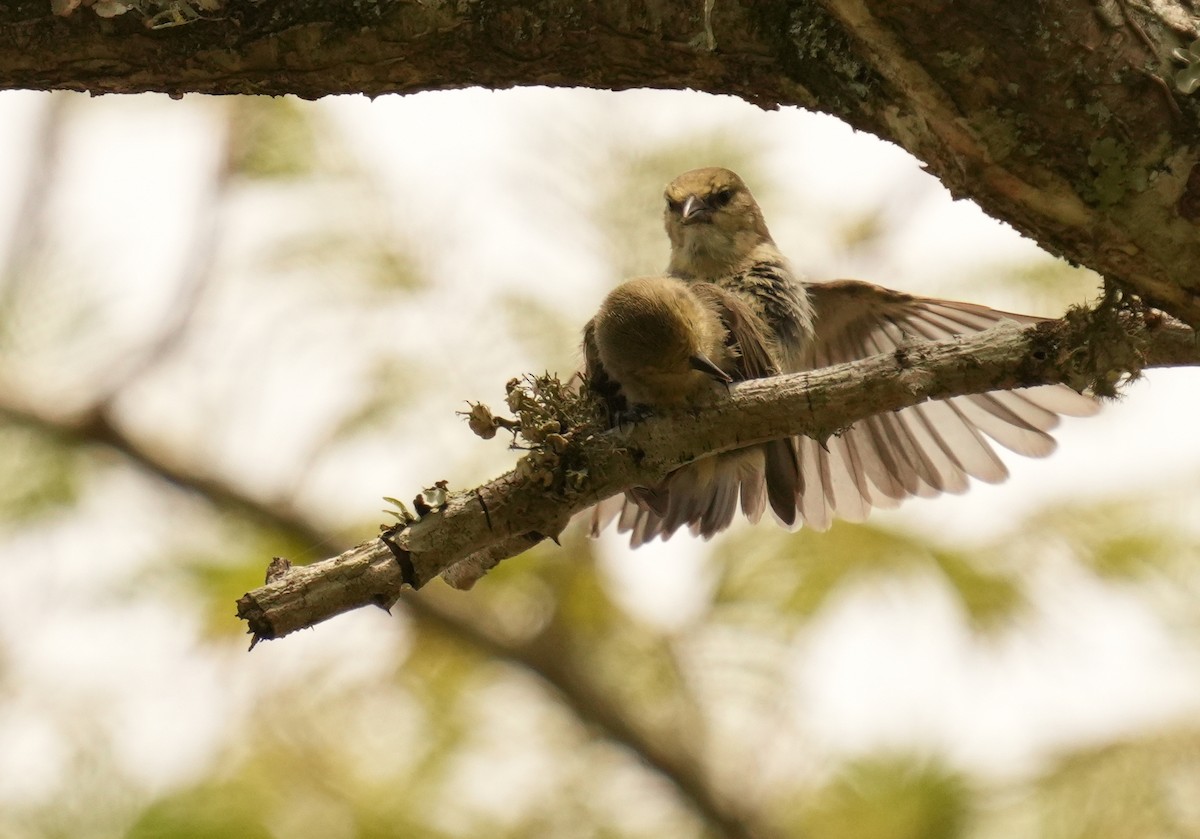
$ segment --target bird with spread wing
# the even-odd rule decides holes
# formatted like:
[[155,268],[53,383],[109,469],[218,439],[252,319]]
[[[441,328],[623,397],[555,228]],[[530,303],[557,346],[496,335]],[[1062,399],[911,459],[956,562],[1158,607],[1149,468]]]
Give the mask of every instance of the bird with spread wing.
[[[672,248],[666,275],[629,280],[610,294],[585,330],[584,351],[588,384],[616,410],[638,405],[659,410],[696,402],[721,383],[815,369],[893,351],[909,343],[983,331],[1005,319],[1031,325],[1044,319],[998,311],[979,305],[917,296],[854,280],[808,282],[798,278],[770,235],[759,206],[740,177],[727,169],[712,167],[685,172],[666,186],[664,220]],[[1056,444],[1050,434],[1062,415],[1089,416],[1099,410],[1096,401],[1061,385],[953,397],[867,418],[823,442],[805,437],[789,438],[700,459],[673,472],[657,486],[634,488],[597,506],[591,518],[594,534],[614,518],[636,546],[656,538],[668,538],[684,524],[706,539],[730,525],[738,509],[755,522],[769,505],[781,524],[827,529],[835,517],[861,522],[873,507],[893,507],[907,497],[965,492],[969,476],[994,484],[1008,475],[991,442],[1030,457],[1048,456]]]

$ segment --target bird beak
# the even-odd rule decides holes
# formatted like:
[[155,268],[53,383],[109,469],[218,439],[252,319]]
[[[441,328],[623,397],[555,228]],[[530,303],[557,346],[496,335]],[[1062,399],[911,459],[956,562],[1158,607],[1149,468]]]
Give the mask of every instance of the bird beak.
[[705,374],[716,380],[728,384],[733,381],[730,376],[703,353],[699,353],[688,358],[690,365],[693,369]]
[[694,195],[688,195],[684,202],[681,211],[681,222],[684,224],[690,224],[702,221],[706,221],[710,218],[712,209],[702,198]]

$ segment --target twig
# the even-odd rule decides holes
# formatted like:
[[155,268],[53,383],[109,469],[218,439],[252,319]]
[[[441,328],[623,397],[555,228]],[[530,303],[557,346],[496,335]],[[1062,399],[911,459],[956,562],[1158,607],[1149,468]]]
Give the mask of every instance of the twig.
[[[754,827],[751,814],[741,812],[717,795],[684,744],[662,732],[650,733],[637,726],[633,715],[591,675],[563,659],[564,639],[555,642],[543,636],[528,640],[513,639],[482,624],[463,609],[451,607],[435,598],[404,591],[391,595],[390,603],[399,600],[415,622],[444,634],[471,649],[531,673],[573,713],[602,737],[626,747],[675,789],[686,807],[728,839],[766,839],[764,829]],[[74,446],[103,445],[154,477],[201,496],[219,508],[285,534],[294,541],[309,544],[330,544],[335,538],[315,528],[299,510],[255,498],[218,477],[204,474],[128,436],[101,411],[81,418],[54,416],[14,402],[10,394],[0,394],[0,422],[30,427],[58,437],[64,444]],[[287,561],[276,559],[268,566],[270,580],[288,579]]]

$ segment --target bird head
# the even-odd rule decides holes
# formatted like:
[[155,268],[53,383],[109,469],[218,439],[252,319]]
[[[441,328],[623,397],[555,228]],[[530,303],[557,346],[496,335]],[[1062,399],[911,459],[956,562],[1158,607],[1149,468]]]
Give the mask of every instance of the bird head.
[[597,351],[607,374],[618,383],[631,402],[657,407],[681,404],[709,392],[712,381],[731,382],[731,377],[718,364],[729,361],[726,345],[726,330],[715,310],[693,292],[687,283],[670,276],[635,278],[624,283],[608,295],[593,322]]
[[760,209],[746,185],[736,173],[724,168],[711,167],[686,171],[668,184],[665,191],[664,224],[672,245],[670,273],[678,276],[705,280],[714,279],[734,269],[760,244],[771,239]]

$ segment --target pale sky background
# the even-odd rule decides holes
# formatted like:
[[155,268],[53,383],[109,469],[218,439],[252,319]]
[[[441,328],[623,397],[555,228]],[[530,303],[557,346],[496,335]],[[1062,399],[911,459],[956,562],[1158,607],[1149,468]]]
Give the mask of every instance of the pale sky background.
[[[198,365],[190,398],[150,391],[129,416],[132,426],[155,429],[229,468],[253,488],[336,500],[336,516],[369,516],[385,494],[404,498],[442,476],[460,485],[494,475],[515,459],[499,441],[479,442],[455,414],[469,398],[500,406],[506,379],[550,364],[507,339],[490,291],[530,288],[583,323],[616,280],[594,224],[563,211],[564,202],[601,200],[595,173],[612,147],[652,150],[713,129],[754,138],[775,188],[762,203],[775,238],[797,267],[813,278],[852,276],[911,291],[1027,311],[1030,303],[978,284],[980,265],[1030,262],[1038,248],[966,201],[956,201],[906,153],[830,118],[789,109],[766,113],[735,99],[681,93],[529,90],[326,100],[313,106],[375,174],[389,200],[349,208],[333,186],[328,203],[283,183],[274,195],[234,201],[219,262],[234,278],[280,232],[318,229],[343,212],[352,224],[394,224],[411,241],[434,286],[381,333],[376,322],[364,340],[392,340],[414,357],[434,348],[433,380],[414,415],[421,439],[396,440],[387,458],[368,449],[317,467],[306,486],[289,486],[289,475],[306,430],[291,427],[293,416],[316,416],[336,402],[352,369],[322,333],[307,343],[276,328],[291,312],[272,303],[269,286],[252,314],[230,311],[234,298],[218,289],[202,316],[237,323],[225,352],[247,354],[247,376],[254,376],[253,347],[280,341],[307,360],[298,379],[264,381],[252,400],[231,413]],[[1050,562],[1035,575],[1035,617],[1026,631],[990,646],[968,636],[945,591],[923,579],[847,595],[825,610],[793,651],[791,732],[830,754],[932,742],[961,765],[1003,774],[1031,771],[1054,750],[1200,713],[1200,665],[1133,596],[1097,584],[1066,563]],[[199,630],[168,603],[112,601],[156,555],[146,512],[157,503],[136,481],[110,478],[109,492],[72,516],[96,523],[87,540],[65,520],[21,540],[0,533],[0,639],[16,694],[0,697],[0,801],[48,795],[69,748],[49,712],[100,707],[129,768],[150,788],[166,788],[200,775],[216,756],[220,732],[245,714],[264,684],[311,675],[349,680],[386,665],[393,639],[380,635],[383,613],[354,614],[232,660],[198,646]],[[170,300],[160,278],[177,275],[189,217],[214,163],[210,135],[217,125],[213,100],[147,96],[83,101],[64,151],[63,181],[53,209],[62,245],[57,261],[104,289],[102,316],[119,342]],[[1200,523],[1200,434],[1195,433],[1200,377],[1193,371],[1153,371],[1095,419],[1065,421],[1054,457],[1036,462],[1007,457],[1013,478],[957,497],[915,502],[876,518],[951,542],[992,539],[1045,502],[1142,494],[1159,499],[1163,519]],[[711,582],[700,544],[685,536],[633,552],[611,534],[603,540],[605,568],[622,602],[643,618],[670,627],[684,626]],[[0,93],[0,231],[10,231],[43,96]],[[883,196],[898,227],[866,264],[853,264],[821,232],[878,204]],[[35,380],[16,383],[68,408],[82,381],[104,372],[63,368],[48,350],[37,356]],[[660,194],[628,196],[657,226]],[[473,472],[444,475],[450,462],[475,464]],[[51,326],[58,311],[51,297],[39,313]],[[340,278],[329,276],[324,291],[336,299]]]

